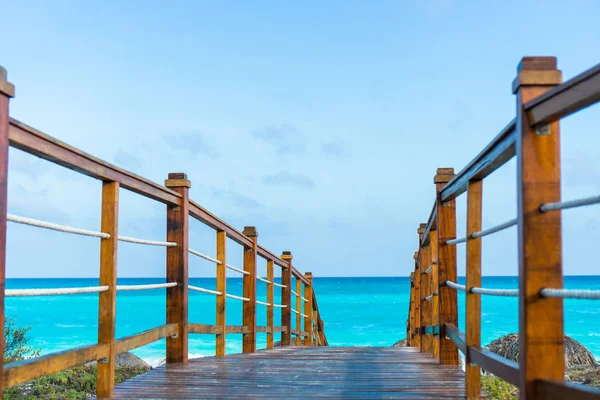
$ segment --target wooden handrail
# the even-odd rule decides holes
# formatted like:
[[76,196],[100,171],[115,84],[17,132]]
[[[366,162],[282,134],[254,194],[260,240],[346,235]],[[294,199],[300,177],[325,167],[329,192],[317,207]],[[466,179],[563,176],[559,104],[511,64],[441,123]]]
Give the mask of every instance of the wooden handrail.
[[[558,398],[600,399],[600,391],[562,382],[564,378],[562,299],[540,296],[542,288],[562,289],[561,218],[560,211],[542,212],[540,205],[560,202],[560,119],[600,101],[600,64],[564,83],[554,57],[525,57],[519,65],[517,77],[512,86],[517,99],[517,115],[488,145],[457,174],[450,179],[446,179],[452,170],[439,168],[436,177],[436,202],[426,224],[421,224],[419,246],[415,256],[415,268],[411,275],[410,299],[407,322],[407,338],[409,345],[434,354],[441,364],[456,364],[458,350],[466,356],[466,398],[477,399],[481,395],[480,368],[518,387],[522,399]],[[480,346],[481,292],[471,292],[472,288],[481,286],[481,235],[472,236],[481,230],[482,181],[514,156],[517,160],[519,287],[519,315],[520,365]],[[456,291],[445,283],[456,282],[456,236],[455,198],[467,191],[467,198],[466,271],[466,335],[456,327],[458,307]],[[433,296],[428,274],[422,273],[430,252],[438,244],[439,269],[428,270],[439,283],[439,296]],[[437,355],[428,345],[430,339],[441,326],[440,351]],[[429,308],[434,298],[439,302],[433,311]],[[439,320],[431,319],[439,311]]]
[[[0,370],[3,376],[0,392],[5,388],[91,361],[100,361],[97,377],[97,398],[111,398],[114,387],[115,355],[163,339],[167,338],[167,351],[166,358],[168,363],[186,363],[188,355],[188,334],[215,334],[217,356],[225,355],[226,334],[243,334],[243,352],[256,351],[256,333],[267,333],[267,348],[272,348],[274,333],[282,333],[282,345],[289,345],[291,335],[296,335],[298,345],[327,345],[323,322],[320,318],[311,275],[305,276],[292,265],[290,252],[279,257],[258,243],[256,231],[247,226],[242,233],[189,198],[188,194],[191,184],[184,173],[171,173],[163,186],[106,162],[52,137],[9,116],[8,103],[14,86],[7,82],[5,70],[0,68],[0,155],[0,207],[0,226],[6,226],[6,199],[7,153],[10,146],[102,181],[103,191],[101,231],[110,235],[101,240],[101,254],[100,283],[109,289],[99,294],[99,331],[97,344],[26,360],[3,366],[0,359]],[[167,247],[167,281],[178,284],[167,287],[167,324],[119,339],[115,339],[118,218],[118,192],[121,187],[167,205],[167,241],[176,245]],[[216,325],[199,324],[188,321],[188,258],[189,218],[194,218],[216,231],[217,290],[210,293],[217,294]],[[226,324],[226,272],[226,237],[244,247],[244,299],[243,310],[243,326],[234,326]],[[294,327],[289,316],[292,304],[288,301],[284,308],[274,308],[274,281],[273,264],[282,268],[282,277],[288,278],[282,293],[291,292],[291,278],[295,277],[298,295],[310,296],[309,305],[299,309]],[[256,326],[257,257],[267,260],[268,280],[268,326]],[[0,286],[4,287],[6,231],[0,232]],[[281,326],[274,326],[274,309],[289,317]],[[1,301],[5,291],[0,291]],[[302,319],[300,312],[307,315]]]

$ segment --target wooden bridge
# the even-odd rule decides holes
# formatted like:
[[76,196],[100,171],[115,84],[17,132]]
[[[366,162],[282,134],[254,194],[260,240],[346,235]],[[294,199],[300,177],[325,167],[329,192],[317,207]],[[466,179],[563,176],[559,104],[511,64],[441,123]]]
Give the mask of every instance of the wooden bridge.
[[[516,116],[458,175],[450,168],[439,168],[434,178],[436,198],[428,221],[420,226],[407,323],[407,348],[329,347],[310,272],[302,274],[294,267],[292,253],[286,250],[279,257],[258,243],[257,228],[248,225],[240,232],[190,199],[190,181],[185,173],[170,173],[164,187],[85,153],[9,116],[9,100],[15,93],[4,69],[0,69],[0,317],[3,321],[5,296],[73,295],[79,293],[99,293],[98,344],[0,366],[3,389],[91,361],[98,361],[97,398],[415,398],[481,398],[481,368],[517,386],[523,399],[558,398],[600,399],[600,392],[564,382],[563,337],[563,298],[600,298],[595,291],[571,291],[562,289],[561,209],[600,202],[600,197],[561,202],[560,193],[560,119],[600,101],[600,64],[564,83],[554,57],[527,57],[522,60],[512,87],[517,99]],[[98,232],[7,214],[8,146],[15,148],[102,181],[101,227]],[[99,286],[81,288],[5,290],[6,221],[99,238],[101,255]],[[480,295],[519,296],[521,362],[514,363],[489,352],[480,344]],[[481,288],[481,237],[515,225],[518,230],[519,266],[519,290]],[[135,335],[115,338],[116,294],[121,290],[166,290],[166,324]],[[118,227],[119,192],[122,188],[167,205],[167,234],[164,241],[121,236]],[[517,159],[518,214],[515,219],[482,230],[482,180],[513,157]],[[166,247],[165,284],[128,286],[117,285],[117,251],[119,241]],[[166,338],[166,364],[114,387],[115,355]],[[215,290],[188,285],[188,255],[214,262],[216,271]],[[215,325],[203,325],[188,320],[188,299],[190,295],[216,295]],[[198,252],[189,240],[189,218],[195,219],[215,230],[215,255]],[[188,360],[188,335],[202,334],[215,336],[216,357]],[[466,191],[468,203],[466,238],[457,238],[455,199]],[[456,246],[466,242],[467,270],[466,286],[457,283]],[[226,297],[243,302],[241,326],[227,325]],[[457,289],[467,292],[466,335],[458,330]],[[227,238],[233,240],[244,254],[241,269],[227,263]],[[243,276],[243,292],[241,296],[226,291],[227,269]],[[225,354],[227,336],[234,334],[242,335],[243,354]],[[267,307],[267,322],[264,327],[256,324],[256,307]],[[266,284],[267,296],[263,301],[257,298],[256,284]],[[266,349],[256,349],[257,334],[266,334]],[[459,365],[459,350],[466,358],[466,374]],[[281,282],[276,282],[274,268],[281,268]],[[275,303],[275,288],[281,291],[281,304]],[[259,260],[265,263],[266,277],[261,277]],[[274,346],[278,335],[281,347]]]

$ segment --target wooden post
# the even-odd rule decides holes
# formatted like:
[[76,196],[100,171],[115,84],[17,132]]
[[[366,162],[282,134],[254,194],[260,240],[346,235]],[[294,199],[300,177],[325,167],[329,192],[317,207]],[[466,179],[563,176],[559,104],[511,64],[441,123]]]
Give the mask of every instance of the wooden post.
[[325,346],[325,342],[324,329],[325,322],[323,320],[319,319],[319,339],[323,346]]
[[281,296],[283,308],[281,310],[281,325],[287,327],[287,331],[281,331],[281,346],[289,346],[291,343],[291,280],[291,272],[293,256],[290,251],[284,251],[281,256],[282,259],[288,262],[288,268],[282,267],[282,273],[281,283],[284,287],[281,288]]
[[173,247],[167,247],[167,266],[166,276],[167,282],[177,282],[177,286],[167,288],[167,323],[178,323],[178,329],[177,336],[166,338],[166,363],[188,363],[188,232],[188,215],[189,201],[188,194],[191,184],[185,173],[170,173],[164,185],[181,194],[181,201],[179,206],[167,206],[167,241],[178,243]]
[[407,345],[412,348],[414,343],[413,337],[414,337],[413,331],[414,333],[414,310],[415,306],[414,301],[414,279],[415,273],[411,271],[410,278],[410,292],[409,309],[409,313],[407,333]]
[[415,252],[413,257],[415,264],[415,275],[414,298],[415,305],[414,316],[415,316],[413,328],[415,333],[414,339],[415,345],[413,346],[421,349],[421,313],[420,300],[421,296],[420,291],[420,271],[417,258],[418,256],[418,252]]
[[243,303],[243,326],[249,328],[249,332],[243,334],[243,353],[251,353],[256,351],[256,269],[257,243],[258,233],[254,226],[246,226],[242,233],[252,240],[252,246],[244,249],[244,270],[249,274],[245,274],[243,278],[243,296],[250,300]]
[[524,104],[562,82],[562,74],[557,68],[555,57],[524,57],[518,67],[518,74],[513,84],[513,91],[517,96],[516,142],[517,164],[519,278],[519,287],[520,399],[536,399],[534,380],[542,379],[564,380],[563,325],[563,300],[558,298],[542,298],[538,293],[543,288],[563,288],[561,225],[561,211],[540,213],[540,204],[560,201],[560,129],[558,121],[534,128],[529,126],[527,116],[523,109]]
[[451,180],[455,171],[451,168],[438,168],[437,173],[434,178],[434,183],[436,184],[437,228],[438,259],[439,305],[440,343],[440,365],[458,365],[458,349],[451,340],[445,337],[444,330],[445,323],[450,323],[458,326],[458,315],[457,292],[446,285],[446,281],[457,282],[456,245],[446,245],[446,241],[456,237],[456,218],[455,199],[445,203],[441,201],[441,191],[445,184]]
[[270,331],[267,334],[267,348],[271,350],[274,346],[274,331],[273,333],[274,325],[274,283],[274,262],[271,260],[267,260],[267,279],[270,283],[267,286],[267,302],[270,306],[267,306],[267,325]]
[[431,324],[438,327],[438,334],[433,336],[432,351],[434,358],[439,359],[440,342],[439,313],[439,292],[438,269],[438,255],[437,234],[436,230],[430,230],[429,237],[430,235],[430,248],[432,269],[430,273],[431,285],[431,291],[433,295],[431,302]]
[[118,216],[119,194],[119,182],[102,182],[102,201],[101,232],[111,234],[109,239],[101,239],[100,250],[100,264],[99,285],[108,286],[110,290],[99,293],[98,343],[105,343],[109,345],[109,354],[107,358],[98,362],[97,371],[97,398],[111,398],[114,390],[116,349],[115,339],[116,317],[117,254],[118,240]]
[[227,236],[225,231],[216,231],[216,257],[221,263],[216,265],[216,291],[221,292],[221,295],[216,296],[216,326],[221,327],[223,333],[216,335],[216,356],[221,357],[226,355],[226,331],[227,327],[226,318],[226,269],[226,246]]
[[[476,287],[481,287],[481,238],[472,238],[471,235],[482,230],[482,181],[471,181],[468,183],[467,196],[467,222],[466,231],[467,235],[466,250],[466,342],[466,346],[480,346],[481,328],[481,302],[480,295],[475,293],[470,292],[471,288]],[[467,399],[479,399],[481,392],[481,374],[480,367],[476,364],[471,362],[469,355],[467,353],[465,366],[466,382],[466,395]]]
[[313,277],[311,272],[306,272],[305,277],[309,282],[309,284],[305,284],[304,289],[304,298],[309,301],[304,302],[304,311],[303,311],[306,316],[304,320],[304,329],[308,335],[305,339],[305,346],[313,346],[312,327],[312,302],[313,292],[312,283]]
[[[7,203],[8,154],[9,143],[8,139],[9,121],[9,99],[14,97],[14,86],[7,81],[7,72],[4,68],[0,66],[0,306],[1,310],[0,317],[0,324],[4,328],[5,316],[4,298],[5,288],[6,254],[6,225]],[[1,399],[4,387],[2,378],[0,381],[0,397]],[[0,340],[0,354],[4,353],[4,342]],[[2,374],[3,366],[3,360],[0,356],[0,374]]]
[[[431,326],[431,301],[426,299],[430,294],[430,278],[428,273],[426,272],[430,265],[431,259],[430,251],[429,247],[421,247],[421,240],[427,224],[422,222],[418,230],[418,235],[420,251],[419,259],[418,259],[420,279],[420,301],[421,325],[423,330],[425,330],[427,326]],[[421,337],[421,352],[431,352],[433,344],[433,335],[423,331]]]
[[298,335],[296,335],[296,346],[301,346],[302,342],[302,337],[300,334],[302,330],[302,318],[301,314],[302,310],[302,301],[301,297],[302,289],[302,282],[300,279],[296,279],[296,294],[297,292],[296,299],[296,320],[295,324]]

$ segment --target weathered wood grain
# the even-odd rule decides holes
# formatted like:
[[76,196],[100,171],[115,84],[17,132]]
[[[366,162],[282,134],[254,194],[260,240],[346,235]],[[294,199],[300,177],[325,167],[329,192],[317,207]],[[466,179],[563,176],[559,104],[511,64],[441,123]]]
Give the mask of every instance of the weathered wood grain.
[[[293,256],[290,251],[284,251],[281,256],[282,259],[289,263],[289,268],[283,268],[281,274],[281,284],[285,286],[281,288],[281,298],[282,304],[286,306],[281,309],[281,325],[289,327],[291,332],[291,309],[292,305],[291,300],[291,272]],[[281,346],[289,346],[291,343],[291,336],[289,332],[282,332],[281,337]]]
[[[138,333],[121,338],[116,341],[116,354],[120,354],[131,350],[154,342],[167,337],[177,334],[177,324],[171,323],[173,324],[167,324]],[[193,333],[192,326],[193,324],[188,324],[189,331]]]
[[224,356],[226,353],[226,307],[226,298],[225,294],[227,290],[226,279],[226,263],[227,265],[226,248],[227,235],[226,231],[220,230],[216,232],[216,257],[222,264],[216,264],[216,290],[223,294],[220,296],[216,296],[216,320],[215,324],[219,327],[220,332],[216,334],[216,356]]
[[256,269],[257,247],[258,233],[254,226],[246,226],[243,231],[244,236],[250,238],[252,242],[251,246],[244,248],[243,265],[246,273],[243,277],[243,296],[250,300],[243,302],[243,325],[249,328],[249,332],[243,334],[243,353],[251,353],[256,351]]
[[267,279],[270,283],[267,286],[267,302],[270,306],[267,306],[267,325],[270,329],[270,331],[267,335],[267,348],[270,349],[274,347],[274,329],[273,331],[274,323],[274,289],[275,287],[273,283],[274,281],[274,262],[271,260],[267,260]]

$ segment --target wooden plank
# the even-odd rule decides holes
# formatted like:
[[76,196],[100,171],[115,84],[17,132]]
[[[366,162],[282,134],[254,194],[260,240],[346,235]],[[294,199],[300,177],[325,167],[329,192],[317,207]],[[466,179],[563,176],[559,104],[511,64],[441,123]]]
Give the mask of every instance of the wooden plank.
[[[291,326],[291,272],[293,255],[288,251],[284,251],[281,256],[281,258],[289,263],[289,268],[282,269],[281,276],[281,284],[285,286],[281,288],[281,298],[282,304],[286,306],[281,309],[281,322],[282,326],[292,327]],[[287,332],[282,332],[281,337],[281,346],[289,346],[291,343],[291,335]]]
[[437,204],[438,203],[434,202],[431,213],[430,213],[426,227],[422,238],[421,245],[422,246],[427,246],[429,245],[430,237],[430,231],[438,229],[436,228],[437,214]]
[[226,266],[227,262],[226,253],[226,245],[227,233],[221,230],[216,232],[216,257],[222,264],[216,264],[216,290],[224,294],[220,296],[216,296],[216,324],[219,328],[220,332],[216,334],[216,356],[220,357],[226,355],[226,334],[225,336],[227,322],[226,319],[226,296],[224,295],[227,291],[226,278]]
[[105,181],[114,181],[120,183],[121,187],[157,201],[170,205],[178,205],[180,200],[179,194],[160,185],[90,155],[76,148],[45,134],[40,131],[12,118],[9,127],[9,141],[11,146],[49,161],[97,179]]
[[600,64],[597,65],[569,80],[528,101],[524,106],[529,125],[531,126],[553,122],[585,108],[599,101],[600,101]]
[[[6,262],[6,233],[7,195],[7,191],[9,143],[9,99],[14,97],[14,87],[7,79],[7,70],[0,66],[0,289],[0,324],[4,327],[5,319],[4,292],[5,284]],[[0,341],[0,354],[4,354],[4,341]],[[0,357],[0,372],[2,372],[4,358]],[[5,385],[0,381],[0,398]]]
[[17,385],[42,376],[47,376],[78,365],[93,361],[99,360],[107,357],[109,353],[109,344],[95,344],[89,346],[79,347],[74,349],[25,360],[6,365],[3,371],[4,383],[5,388]]
[[415,347],[422,349],[422,337],[420,329],[422,325],[421,316],[421,274],[420,267],[418,261],[418,254],[416,251],[413,257],[415,264],[415,284],[414,288],[415,304],[415,320],[414,329],[416,330],[415,337]]
[[[431,290],[434,295],[431,302],[432,314],[431,325],[439,326],[439,292],[438,269],[438,253],[437,234],[436,230],[429,231],[430,241],[429,245],[431,250],[431,257],[432,269],[430,273],[432,290]],[[432,353],[435,359],[439,359],[440,345],[440,335],[438,335],[433,337],[433,344]]]
[[[446,241],[456,238],[456,210],[455,199],[447,202],[442,201],[442,189],[454,176],[454,170],[450,168],[438,168],[434,181],[436,185],[437,219],[438,267],[438,280],[440,284],[439,295],[439,325],[449,324],[458,325],[458,315],[457,292],[446,285],[446,281],[457,282],[456,245],[446,245]],[[445,365],[458,365],[458,354],[457,349],[453,342],[440,334],[440,364]]]
[[101,240],[100,247],[100,262],[99,285],[108,286],[110,290],[99,293],[98,305],[99,309],[98,330],[98,342],[110,346],[106,363],[98,363],[97,376],[97,398],[110,398],[113,393],[115,378],[114,374],[116,354],[115,334],[116,326],[116,299],[117,265],[118,229],[119,183],[115,182],[102,182],[102,199],[101,232],[110,234],[110,238]]
[[[120,354],[131,350],[154,342],[173,335],[177,334],[177,324],[166,324],[161,326],[143,331],[143,332],[131,335],[121,338],[116,341],[116,354]],[[188,326],[190,330],[193,323]]]
[[188,323],[188,332],[198,334],[214,334],[218,336],[226,336],[223,334],[226,330],[226,327],[219,325],[200,324],[194,323]]
[[228,325],[226,328],[226,333],[228,334],[232,333],[233,334],[249,334],[251,330],[251,328],[246,326],[234,326]]
[[270,329],[270,331],[267,335],[267,349],[272,349],[274,346],[274,333],[273,329],[274,325],[274,291],[275,285],[273,284],[274,280],[274,264],[273,260],[267,260],[267,279],[270,283],[267,286],[267,303],[269,304],[267,307],[267,325]]
[[486,349],[479,346],[469,346],[467,357],[474,363],[478,365],[487,372],[491,373],[516,386],[519,386],[519,365],[512,361],[502,357]]
[[[431,294],[430,281],[430,275],[425,272],[431,264],[431,254],[429,246],[425,247],[420,247],[420,254],[418,259],[420,279],[420,307],[421,319],[420,327],[431,325],[431,318],[432,314],[431,307],[431,302],[425,299]],[[421,352],[433,352],[433,335],[421,334]],[[421,223],[418,231],[418,244],[421,244],[426,225],[426,223]]]
[[267,260],[271,260],[272,261],[277,265],[283,268],[287,268],[288,267],[288,263],[284,260],[281,259],[265,248],[259,244],[257,247],[257,254]]
[[[295,322],[296,330],[301,331],[302,329],[302,319],[301,315],[302,311],[302,298],[301,300],[302,292],[302,281],[296,278],[296,290],[295,290],[297,294],[296,299],[296,320]],[[299,346],[302,344],[301,337],[297,335],[296,340],[296,345]]]
[[219,358],[207,357],[190,361],[188,365],[177,365],[161,366],[118,385],[115,398],[161,398],[195,399],[199,398],[218,399],[302,399],[325,398],[348,399],[382,398],[399,399],[464,399],[464,375],[458,366],[440,366],[428,355],[415,352],[412,348],[326,347],[282,347],[250,354],[231,355]]
[[181,202],[177,207],[167,206],[167,241],[177,243],[176,247],[167,247],[167,267],[166,276],[167,282],[178,282],[177,286],[167,288],[166,322],[178,324],[178,334],[167,338],[166,343],[167,352],[166,357],[167,363],[187,363],[188,359],[188,248],[189,226],[189,189],[191,185],[185,173],[170,173],[164,184],[181,195]]
[[552,57],[523,58],[520,65],[517,79],[520,85],[516,87],[517,101],[517,167],[519,274],[519,332],[521,380],[520,385],[522,399],[535,399],[535,381],[541,379],[564,380],[563,325],[563,301],[557,298],[542,298],[538,292],[543,288],[563,288],[562,264],[561,211],[540,213],[540,204],[560,201],[560,133],[558,121],[550,124],[548,134],[538,135],[528,122],[523,105],[545,92],[553,85],[560,83],[560,74],[547,75],[548,68],[538,69],[541,62],[545,63],[556,72],[556,59]]
[[453,342],[456,347],[464,354],[467,355],[466,337],[465,337],[464,333],[459,331],[455,324],[447,323],[442,326],[444,326],[444,331],[440,332],[440,336],[444,336]]
[[272,327],[266,326],[256,326],[256,332],[259,333],[264,333],[271,334],[272,332]]
[[305,340],[305,346],[313,346],[313,339],[312,316],[312,283],[313,277],[311,272],[306,272],[305,276],[309,284],[304,286],[304,298],[309,301],[304,302],[304,309],[303,311],[306,316],[304,319],[304,328],[308,334],[308,340]]
[[243,325],[249,328],[249,332],[244,334],[243,339],[243,353],[251,353],[256,351],[256,269],[257,243],[258,233],[254,226],[246,226],[243,231],[244,235],[251,239],[252,243],[250,247],[244,248],[244,254],[243,259],[244,267],[244,271],[248,273],[243,276],[243,296],[250,300],[243,302]]
[[272,328],[272,332],[275,333],[281,332],[285,332],[287,331],[287,327],[285,326],[275,326]]
[[536,398],[551,400],[573,399],[582,400],[600,400],[600,389],[588,386],[572,383],[550,380],[538,380],[536,383]]
[[[480,346],[481,342],[481,299],[479,294],[469,292],[472,287],[481,287],[481,238],[472,238],[471,235],[482,230],[482,187],[483,181],[471,181],[468,183],[467,198],[467,226],[466,233],[467,237],[466,248],[466,286],[467,290],[466,297],[466,346]],[[468,353],[466,363],[466,383],[467,399],[479,399],[481,394],[481,373],[480,368],[469,359],[470,353]]]
[[308,284],[308,282],[302,273],[292,266],[291,269],[292,276],[301,281],[302,283],[307,284]]
[[450,181],[446,185],[441,191],[441,198],[444,203],[454,199],[466,191],[469,180],[482,180],[510,160],[516,153],[515,140],[516,142],[516,120],[512,120],[477,156]]

